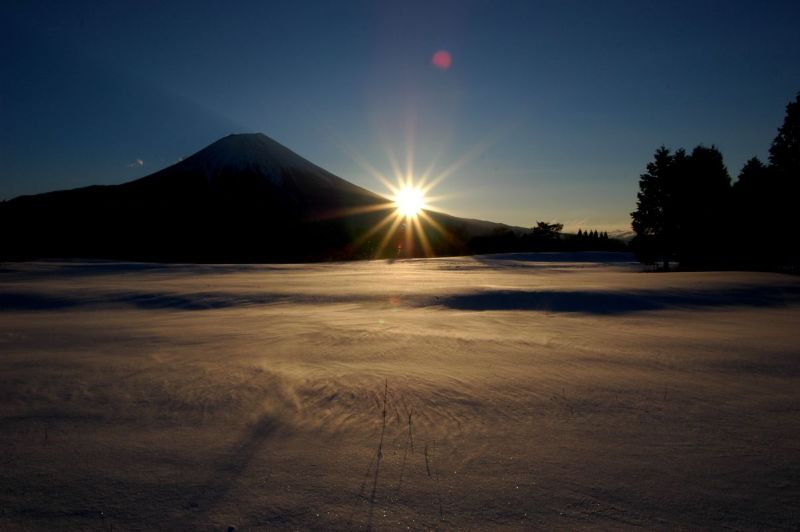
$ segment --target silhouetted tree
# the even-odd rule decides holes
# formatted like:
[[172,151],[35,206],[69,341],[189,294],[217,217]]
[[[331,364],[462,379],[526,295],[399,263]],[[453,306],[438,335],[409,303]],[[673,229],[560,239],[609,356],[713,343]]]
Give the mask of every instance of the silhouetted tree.
[[532,228],[531,232],[534,237],[539,240],[558,240],[560,234],[563,229],[563,224],[557,223],[550,224],[545,222],[537,221],[537,225]]
[[774,244],[771,236],[777,229],[776,211],[773,204],[773,197],[776,192],[773,185],[773,172],[756,157],[752,157],[745,164],[732,188],[731,226],[737,233],[738,237],[734,243],[737,253],[737,263],[750,267],[757,267],[761,263],[775,262],[768,257]]
[[800,179],[800,92],[793,101],[786,105],[786,114],[783,125],[778,130],[778,134],[773,141],[769,151],[769,163],[780,172],[792,176],[795,180]]
[[672,154],[663,146],[655,152],[654,161],[647,165],[647,172],[640,176],[640,190],[638,194],[637,210],[632,213],[634,230],[636,234],[632,246],[639,260],[647,263],[662,262],[664,269],[668,269],[670,260],[678,260],[683,267],[707,267],[717,264],[722,260],[727,248],[726,239],[721,237],[725,232],[730,192],[730,179],[721,154],[715,147],[697,146],[689,156],[682,148]]
[[[632,214],[635,237],[630,244],[640,260],[647,263],[660,262],[668,269],[670,259],[679,261],[682,268],[699,268],[740,266],[772,269],[800,266],[800,217],[795,213],[797,199],[800,194],[800,92],[793,101],[787,103],[784,121],[769,149],[769,165],[765,165],[755,157],[746,162],[733,186],[719,150],[715,147],[698,146],[689,154],[680,148],[673,154],[663,146],[656,151],[654,158],[640,178],[637,208]],[[601,240],[608,235],[600,233]]]
[[744,193],[751,193],[762,187],[764,181],[767,168],[756,156],[747,161],[740,172],[736,183],[734,183],[734,190]]
[[676,175],[677,181],[673,196],[677,226],[677,243],[678,259],[683,267],[696,268],[718,267],[729,261],[727,257],[729,247],[726,235],[729,224],[731,180],[723,161],[723,156],[715,146],[710,147],[696,146],[684,165]]
[[738,254],[737,261],[741,266],[772,269],[798,263],[800,259],[796,235],[800,228],[795,212],[800,180],[800,94],[795,100],[787,105],[785,119],[770,147],[768,167],[755,157],[745,163],[733,188],[731,225],[737,229],[741,236],[737,243]]
[[797,200],[800,193],[800,92],[793,101],[787,104],[784,121],[771,145],[769,152],[771,186],[775,188],[777,193],[774,197],[773,208],[778,212],[776,232],[783,242],[782,252],[777,259],[785,265],[790,264],[796,267],[800,264],[800,243],[796,237],[800,230],[800,219],[797,215]]
[[671,225],[671,188],[669,184],[675,164],[675,156],[663,145],[654,153],[654,160],[647,165],[646,172],[640,175],[639,190],[637,197],[637,209],[631,215],[633,219],[632,225],[636,235],[632,242],[632,246],[639,260],[649,264],[661,261],[665,270],[669,268],[669,262],[673,255],[673,229]]

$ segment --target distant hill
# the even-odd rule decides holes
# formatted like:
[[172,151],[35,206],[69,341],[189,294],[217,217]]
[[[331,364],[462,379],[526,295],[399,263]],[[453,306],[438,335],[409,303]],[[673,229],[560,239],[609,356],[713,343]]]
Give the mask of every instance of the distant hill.
[[[219,262],[271,262],[337,260],[378,257],[420,256],[426,253],[418,239],[407,240],[404,224],[389,233],[390,223],[375,231],[381,220],[394,213],[394,206],[385,198],[334,175],[262,134],[228,135],[175,165],[134,181],[118,185],[88,187],[20,197],[0,203],[0,223],[3,229],[0,245],[0,260],[16,260],[40,258],[105,258],[154,261]],[[459,218],[440,213],[427,212],[442,231],[429,227],[426,233],[431,255],[467,254],[472,239],[512,228],[496,223]]]

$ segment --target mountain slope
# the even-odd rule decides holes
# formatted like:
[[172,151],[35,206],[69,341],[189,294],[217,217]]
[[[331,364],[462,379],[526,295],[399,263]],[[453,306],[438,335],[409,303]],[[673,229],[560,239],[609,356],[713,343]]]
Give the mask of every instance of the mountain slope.
[[[51,257],[115,258],[128,260],[243,262],[331,260],[398,255],[395,241],[405,235],[386,235],[389,223],[377,232],[369,232],[395,210],[385,198],[349,182],[317,166],[261,133],[226,136],[175,165],[126,184],[107,186],[95,186],[21,197],[0,204],[0,220],[5,228],[0,256],[6,260]],[[454,254],[466,251],[466,243],[471,237],[492,232],[503,225],[430,213],[445,232],[428,231],[432,254]],[[405,247],[407,254],[421,254],[419,244]],[[387,250],[381,253],[379,242],[387,242]]]
[[247,189],[273,192],[297,204],[315,202],[308,207],[321,208],[336,208],[343,204],[381,204],[387,202],[384,198],[344,180],[317,166],[261,133],[231,135],[219,140],[190,157],[168,168],[121,186],[134,190],[145,190],[156,191],[177,187],[182,188],[204,188],[216,192],[243,192]]

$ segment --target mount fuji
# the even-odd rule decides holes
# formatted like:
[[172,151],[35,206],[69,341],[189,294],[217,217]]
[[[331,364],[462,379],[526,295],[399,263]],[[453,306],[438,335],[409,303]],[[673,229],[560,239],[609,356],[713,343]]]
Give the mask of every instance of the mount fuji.
[[[381,250],[378,242],[391,242],[399,236],[387,234],[391,223],[374,230],[395,208],[386,198],[347,181],[314,164],[261,133],[228,135],[173,166],[121,185],[94,186],[21,197],[0,203],[0,222],[5,228],[0,259],[13,260],[40,258],[98,258],[174,262],[268,262],[341,260],[398,255],[396,246]],[[496,223],[465,219],[428,211],[428,215],[444,230],[427,232],[432,255],[466,254],[469,240],[509,227]],[[421,245],[403,251],[405,257],[422,255]]]

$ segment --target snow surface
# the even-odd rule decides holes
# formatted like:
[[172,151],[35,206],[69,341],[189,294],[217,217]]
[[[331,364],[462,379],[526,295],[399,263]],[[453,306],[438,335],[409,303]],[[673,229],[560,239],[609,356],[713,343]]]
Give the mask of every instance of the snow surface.
[[800,524],[800,385],[800,279],[767,273],[645,273],[626,256],[610,254],[530,254],[438,259],[297,265],[174,265],[52,262],[5,265],[0,279],[0,530],[213,530],[279,527],[291,529],[629,529],[796,529]]
[[234,134],[223,138],[178,164],[185,169],[201,170],[209,180],[224,173],[253,173],[261,175],[276,185],[282,185],[287,172],[312,174],[317,178],[328,184],[332,183],[332,175],[263,134]]

